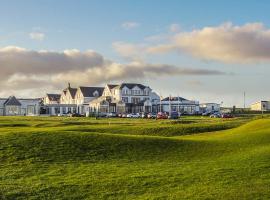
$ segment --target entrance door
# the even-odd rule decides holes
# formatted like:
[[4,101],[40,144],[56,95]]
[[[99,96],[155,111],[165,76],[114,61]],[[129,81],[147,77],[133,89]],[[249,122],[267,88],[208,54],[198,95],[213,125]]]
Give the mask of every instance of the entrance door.
[[0,116],[3,116],[4,114],[4,109],[2,108],[0,108]]

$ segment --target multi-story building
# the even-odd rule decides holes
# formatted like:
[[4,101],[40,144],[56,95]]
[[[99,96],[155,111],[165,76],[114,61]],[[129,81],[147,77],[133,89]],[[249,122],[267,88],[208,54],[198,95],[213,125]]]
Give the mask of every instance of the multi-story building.
[[75,106],[75,97],[77,90],[77,88],[72,88],[70,85],[70,83],[68,83],[68,87],[62,91],[60,98],[60,104],[74,104]]
[[91,101],[103,95],[104,87],[84,87],[80,86],[82,87],[78,87],[77,91],[75,95],[75,104],[77,105],[77,109],[78,113],[83,114],[85,114],[88,110],[90,100]]
[[127,113],[148,112],[152,112],[154,106],[159,100],[159,96],[149,87],[141,84],[133,83],[123,83],[119,85],[113,85],[107,84],[104,89],[102,96],[96,99],[89,102],[89,112],[108,112]]

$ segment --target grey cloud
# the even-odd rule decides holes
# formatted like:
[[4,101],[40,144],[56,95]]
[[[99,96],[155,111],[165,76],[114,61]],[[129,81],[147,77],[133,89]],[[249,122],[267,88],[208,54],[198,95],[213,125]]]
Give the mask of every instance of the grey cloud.
[[39,96],[41,92],[55,90],[63,88],[67,82],[71,82],[75,85],[94,85],[101,84],[112,81],[120,81],[127,80],[142,79],[151,77],[168,76],[195,75],[221,75],[225,73],[213,70],[185,68],[171,65],[154,64],[150,64],[142,62],[134,62],[125,64],[114,62],[104,58],[102,55],[92,51],[81,52],[77,50],[67,50],[63,52],[45,51],[32,51],[17,47],[6,47],[4,48],[0,48],[0,69],[1,67],[0,82],[1,86],[0,90],[0,94],[5,94],[9,91],[20,91],[27,90]]
[[244,63],[249,62],[270,62],[270,29],[266,28],[262,23],[248,23],[241,26],[237,26],[230,23],[226,23],[215,27],[206,27],[188,32],[180,32],[170,36],[166,42],[155,44],[140,44],[140,45],[122,42],[118,42],[114,49],[121,55],[132,57],[136,57],[139,51],[139,55],[154,54],[161,54],[173,52],[186,53],[203,60],[212,60],[224,62]]

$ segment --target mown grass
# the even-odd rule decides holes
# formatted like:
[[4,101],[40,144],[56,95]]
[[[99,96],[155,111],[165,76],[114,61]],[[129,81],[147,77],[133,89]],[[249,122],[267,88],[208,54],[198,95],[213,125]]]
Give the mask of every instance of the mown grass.
[[195,117],[187,117],[178,122],[166,121],[122,119],[102,119],[98,120],[83,118],[10,118],[2,117],[0,121],[0,199],[270,199],[270,118],[255,120],[248,118],[238,118],[226,120]]

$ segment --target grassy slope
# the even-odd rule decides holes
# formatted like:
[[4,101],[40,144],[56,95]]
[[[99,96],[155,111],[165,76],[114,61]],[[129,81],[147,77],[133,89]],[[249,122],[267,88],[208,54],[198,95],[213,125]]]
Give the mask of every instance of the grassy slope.
[[[16,117],[11,124],[9,118],[0,118],[0,171],[0,197],[7,199],[23,199],[27,198],[38,199],[85,199],[181,199],[185,198],[202,199],[270,199],[270,119],[256,120],[234,129],[217,132],[173,137],[128,135],[141,131],[143,122],[146,128],[156,128],[165,126],[159,122],[131,121],[111,121],[110,125],[106,125],[101,121],[78,120],[71,125],[69,120],[62,121],[58,119],[33,119],[26,122]],[[181,133],[183,125],[167,125],[171,127],[179,127],[178,131]],[[207,126],[213,122],[207,122],[201,126]],[[116,129],[121,130],[118,135]],[[215,123],[228,123],[217,121]],[[123,130],[130,131],[125,134]],[[189,124],[190,128],[195,124]],[[108,129],[108,126],[115,128]]]

